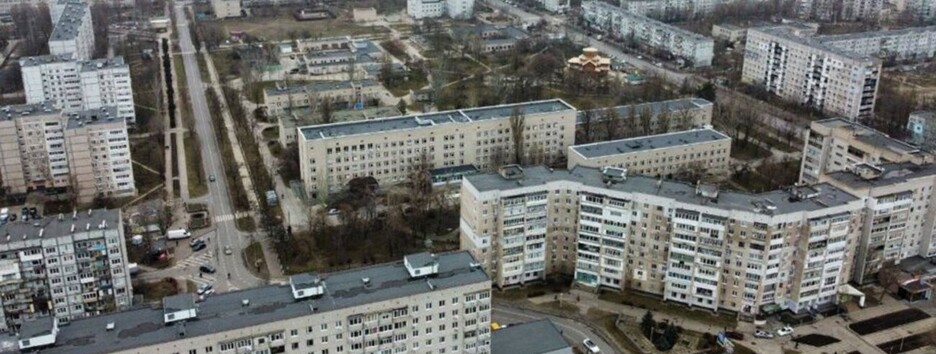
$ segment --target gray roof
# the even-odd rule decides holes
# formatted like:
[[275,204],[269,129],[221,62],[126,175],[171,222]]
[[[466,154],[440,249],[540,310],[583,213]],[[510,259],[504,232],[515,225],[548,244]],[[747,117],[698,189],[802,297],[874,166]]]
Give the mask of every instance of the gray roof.
[[571,354],[571,345],[565,340],[560,332],[550,320],[546,319],[542,319],[536,321],[519,324],[514,324],[493,332],[491,339],[491,354],[534,354],[549,353],[560,350],[568,349]]
[[759,205],[767,203],[776,207],[771,213],[775,215],[797,212],[805,212],[824,209],[829,207],[844,205],[860,199],[840,189],[825,183],[812,186],[821,191],[819,197],[799,200],[791,199],[791,194],[783,190],[775,190],[757,194],[734,191],[721,191],[715,203],[696,195],[696,187],[690,184],[646,176],[628,175],[624,181],[607,185],[600,169],[579,166],[571,170],[550,170],[544,167],[534,167],[524,169],[522,181],[506,179],[495,173],[481,174],[465,177],[463,181],[467,181],[476,189],[482,192],[495,190],[506,191],[517,188],[542,185],[550,182],[567,181],[592,187],[629,193],[637,193],[670,198],[682,203],[703,205],[707,207],[729,211],[739,211],[757,213],[761,212]]
[[864,178],[850,171],[838,171],[826,174],[829,178],[833,179],[853,188],[879,187],[900,184],[912,179],[936,175],[936,165],[932,164],[920,165],[912,163],[893,163],[889,164],[874,166],[883,170],[879,177],[868,179]]
[[97,59],[82,61],[77,60],[68,55],[42,55],[40,56],[36,56],[21,58],[20,61],[20,65],[24,67],[53,63],[78,62],[81,66],[81,71],[92,71],[105,68],[124,67],[128,67],[122,56],[117,56],[107,59]]
[[844,40],[863,39],[883,39],[886,37],[900,36],[916,34],[928,34],[936,32],[936,26],[926,26],[922,27],[911,27],[899,29],[876,31],[862,32],[842,34],[817,36],[816,39],[825,43]]
[[893,138],[875,129],[841,118],[831,118],[813,122],[831,129],[842,129],[850,131],[856,140],[879,148],[886,149],[899,153],[906,154],[912,154],[921,151],[918,147]]
[[[77,213],[63,214],[60,222],[57,215],[46,215],[38,220],[32,219],[26,222],[19,218],[15,221],[0,225],[0,243],[38,238],[41,230],[43,238],[53,238],[72,234],[73,224],[76,232],[82,232],[86,229],[96,229],[104,221],[107,228],[114,228],[120,223],[120,209],[94,209],[89,216],[87,211],[78,211]],[[11,212],[20,212],[16,209],[11,209]]]
[[195,308],[195,298],[193,294],[189,293],[182,293],[180,294],[174,295],[163,298],[162,301],[164,312],[168,313],[187,310]]
[[125,120],[118,116],[118,110],[116,106],[105,106],[95,109],[82,110],[74,112],[68,114],[67,129],[73,129],[85,126],[98,124],[111,123]]
[[64,9],[60,18],[59,21],[54,24],[54,28],[49,40],[52,41],[74,39],[78,34],[78,30],[82,23],[84,16],[88,13],[89,9],[88,4],[77,2],[69,2]]
[[38,336],[51,334],[54,324],[54,317],[50,316],[43,317],[40,317],[33,320],[25,321],[21,324],[19,331],[19,335],[21,339],[32,338]]
[[422,253],[411,254],[405,256],[406,261],[410,264],[416,267],[420,267],[433,265],[437,261],[434,255],[428,252],[420,252]]
[[265,89],[267,95],[271,96],[311,92],[323,92],[328,91],[348,89],[352,88],[352,85],[356,86],[365,87],[377,86],[380,84],[376,81],[371,79],[364,79],[354,82],[353,85],[351,81],[318,81],[300,85],[285,85],[285,87],[271,87]]
[[76,60],[69,55],[50,55],[45,55],[35,56],[20,58],[20,63],[21,67],[27,67],[40,65],[52,63],[69,62]]
[[124,67],[129,68],[128,64],[124,60],[122,56],[117,56],[107,59],[97,59],[82,61],[80,62],[81,66],[81,71],[94,71],[102,69]]
[[573,146],[569,147],[574,151],[586,158],[594,158],[657,149],[670,148],[726,140],[730,141],[732,139],[724,134],[712,129],[698,129],[664,134],[646,136],[602,142]]
[[302,273],[290,277],[290,283],[294,285],[297,289],[302,288],[306,288],[316,286],[321,282],[321,278],[315,273]]
[[[316,314],[389,300],[418,296],[432,291],[424,279],[411,279],[401,260],[397,262],[353,269],[324,275],[325,294],[320,297],[295,301],[288,285],[283,286],[273,285],[213,295],[198,304],[198,319],[185,322],[186,337],[190,338],[312,315],[310,307],[314,307]],[[165,326],[162,309],[138,308],[132,310],[113,313],[72,321],[69,325],[61,328],[55,345],[42,351],[47,354],[68,353],[97,354],[118,351],[170,342],[179,339],[177,329],[172,326]],[[431,280],[433,287],[438,290],[474,284],[491,282],[485,272],[469,265],[476,260],[467,251],[439,254],[439,272]],[[103,330],[108,323],[114,323],[116,328],[110,331]],[[365,288],[361,278],[370,278],[370,284]],[[243,299],[250,300],[249,306],[242,306]]]
[[463,123],[468,123],[479,120],[496,119],[508,119],[515,108],[519,109],[520,113],[528,116],[537,114],[567,111],[575,111],[575,108],[560,99],[547,100],[476,108],[432,113],[411,115],[362,121],[337,123],[324,125],[317,125],[299,128],[302,135],[306,140],[314,140],[357,135],[378,133],[397,130],[414,129],[442,124]]
[[786,26],[774,26],[776,27],[753,28],[748,31],[756,31],[773,36],[777,38],[788,40],[794,42],[846,58],[873,64],[879,64],[880,60],[876,58],[851,51],[846,50],[833,46],[827,44],[815,37],[810,37],[800,36],[790,31],[790,28]]
[[28,104],[11,105],[0,108],[0,120],[10,120],[19,117],[36,116],[59,115],[62,111],[54,107],[51,102],[46,102],[42,103]]
[[[648,112],[654,116],[657,116],[665,112],[669,113],[697,109],[701,109],[713,106],[713,102],[700,98],[680,98],[671,100],[664,101],[643,103],[613,107],[619,119],[625,119],[633,114],[638,115],[644,112]],[[593,121],[601,121],[605,115],[605,109],[596,109],[589,111],[593,113]],[[585,111],[580,111],[577,116],[577,124],[583,124],[585,119]]]

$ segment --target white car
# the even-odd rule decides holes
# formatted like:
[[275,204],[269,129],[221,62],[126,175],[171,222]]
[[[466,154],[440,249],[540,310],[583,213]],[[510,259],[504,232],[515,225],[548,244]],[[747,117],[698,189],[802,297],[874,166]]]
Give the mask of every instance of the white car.
[[213,288],[212,284],[206,284],[208,283],[200,285],[197,289],[197,293],[200,295],[203,295],[208,292],[211,291],[213,292]]
[[768,338],[773,338],[773,334],[768,331],[761,330],[757,330],[754,332],[754,336],[758,338],[765,338],[770,339]]
[[583,345],[588,349],[589,353],[595,354],[600,353],[600,349],[599,348],[594,342],[587,338],[583,340]]
[[793,328],[788,325],[785,325],[785,326],[781,328],[776,331],[777,335],[781,337],[784,336],[790,335],[794,332]]

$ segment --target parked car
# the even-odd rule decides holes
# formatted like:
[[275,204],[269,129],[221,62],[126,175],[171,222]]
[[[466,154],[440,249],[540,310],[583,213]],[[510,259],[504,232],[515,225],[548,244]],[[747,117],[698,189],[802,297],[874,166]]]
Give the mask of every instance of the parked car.
[[197,238],[190,240],[189,246],[194,248],[197,244],[201,243],[205,243],[204,240]]
[[337,215],[341,214],[341,211],[333,208],[333,209],[328,210],[327,214],[330,215]]
[[733,331],[727,331],[726,333],[725,331],[725,336],[730,339],[737,340],[744,340],[744,334],[739,332]]
[[197,252],[205,249],[208,246],[204,243],[196,243],[193,247],[192,245],[193,252]]
[[768,331],[762,330],[757,330],[754,332],[754,336],[757,338],[773,338],[773,334]]
[[230,245],[226,245],[224,249],[224,253],[227,255],[231,255],[233,253]]
[[595,354],[600,353],[600,349],[594,342],[587,338],[583,341],[583,345],[587,348],[590,353]]
[[15,213],[10,213],[9,216],[8,220],[11,221],[15,221],[17,218],[17,214]]
[[38,211],[36,207],[31,207],[29,211],[30,213],[31,218],[35,218],[34,219],[39,217]]
[[781,328],[776,331],[777,336],[781,336],[780,337],[784,336],[791,335],[794,331],[792,327],[788,325],[785,325],[785,326]]
[[213,274],[217,271],[216,270],[213,266],[206,264],[199,266],[199,270],[206,273]]
[[200,295],[204,294],[208,291],[213,289],[213,285],[209,283],[204,284],[200,285],[199,285],[197,289],[197,293]]

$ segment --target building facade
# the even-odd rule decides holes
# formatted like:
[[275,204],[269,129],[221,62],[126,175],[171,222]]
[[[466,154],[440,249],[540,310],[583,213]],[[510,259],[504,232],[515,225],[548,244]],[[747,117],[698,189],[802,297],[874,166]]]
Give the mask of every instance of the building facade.
[[641,15],[630,12],[622,8],[598,1],[584,1],[582,5],[584,19],[589,27],[604,31],[613,36],[624,39],[632,38],[641,44],[660,50],[667,51],[675,56],[686,60],[696,67],[706,67],[711,65],[713,54],[714,43],[712,39]]
[[891,162],[909,162],[922,165],[935,162],[934,156],[921,150],[917,147],[890,137],[869,127],[840,118],[831,118],[812,122],[804,140],[803,157],[800,172],[800,183],[810,184],[820,182],[823,175],[834,172],[845,170],[859,164],[868,163],[876,165]]
[[115,106],[119,117],[126,120],[129,125],[135,124],[135,110],[129,65],[125,63],[122,57],[115,57],[110,59],[78,60],[63,55],[45,55],[47,56],[28,57],[20,59],[23,83],[27,104],[41,104],[50,101],[55,107],[67,112],[75,112],[83,110],[97,109],[107,106]]
[[212,10],[214,11],[215,17],[220,19],[227,18],[233,18],[241,16],[241,5],[240,0],[212,0],[211,2]]
[[131,162],[126,122],[116,117],[116,108],[110,107],[64,114],[50,105],[27,105],[2,107],[4,117],[0,118],[0,173],[3,177],[3,187],[8,194],[23,194],[35,190],[56,189],[73,191],[80,202],[89,202],[98,197],[116,197],[131,196],[136,194]]
[[407,14],[415,19],[437,18],[446,16],[455,19],[467,19],[473,17],[474,0],[407,0]]
[[797,12],[801,18],[841,21],[849,21],[874,20],[878,19],[885,6],[885,0],[797,0],[796,7]]
[[784,27],[749,29],[746,41],[742,78],[743,82],[755,85],[788,100],[814,108],[828,114],[838,114],[853,119],[870,117],[873,113],[881,67],[881,60],[828,46],[813,38],[797,36]]
[[856,33],[837,35],[828,35],[815,38],[828,46],[848,51],[865,56],[876,57],[890,61],[923,61],[936,56],[936,25],[926,27],[914,27],[895,30]]
[[66,323],[79,319],[115,311],[125,310],[131,308],[132,290],[120,210],[97,209],[61,215],[49,215],[37,220],[8,222],[0,226],[0,234],[6,234],[5,238],[0,238],[0,274],[3,280],[0,287],[4,295],[0,300],[5,318],[3,330],[38,317],[53,316],[61,323]]
[[796,312],[836,304],[838,287],[849,282],[863,209],[862,200],[828,184],[755,194],[720,192],[713,186],[690,185],[631,174],[620,168],[557,170],[535,167],[524,170],[514,167],[514,171],[465,177],[462,183],[460,232],[462,249],[471,251],[489,273],[495,285],[503,287],[541,280],[552,274],[574,274],[576,282],[582,286],[635,290],[656,295],[666,300],[713,310],[728,310],[750,315],[759,313],[762,305],[776,304]]
[[93,57],[95,45],[91,12],[88,4],[74,1],[68,1],[51,5],[50,10],[54,23],[54,27],[48,42],[50,54],[55,55],[66,56],[76,60],[88,60]]
[[334,105],[345,104],[351,107],[358,103],[380,98],[386,91],[376,80],[364,79],[356,82],[342,81],[320,81],[302,85],[290,86],[284,83],[278,83],[276,87],[264,89],[264,101],[268,114],[280,114],[293,109],[317,106],[327,99]]
[[669,176],[690,174],[713,177],[726,175],[730,172],[729,168],[731,144],[731,137],[712,129],[699,129],[672,133],[570,146],[567,160],[569,170],[579,166],[598,168],[607,167],[616,167],[625,169],[634,174],[652,176]]
[[239,352],[274,353],[294,352],[325,353],[401,353],[405,352],[490,354],[491,281],[467,251],[435,255],[425,253],[406,256],[403,261],[326,274],[305,273],[290,277],[288,285],[272,285],[210,296],[196,306],[193,294],[182,294],[164,299],[162,308],[140,308],[76,321],[69,326],[60,328],[49,345],[41,348],[44,353],[84,353],[88,354],[174,352],[195,354]]
[[[298,139],[302,180],[307,193],[314,199],[322,198],[341,189],[351,180],[358,177],[374,177],[380,184],[407,181],[416,164],[424,161],[431,168],[473,165],[482,169],[495,168],[512,160],[519,155],[527,162],[536,163],[551,161],[565,154],[565,149],[574,143],[576,109],[560,99],[547,100],[369,120],[302,127],[298,128]],[[523,128],[522,152],[515,154],[513,128]]]
[[910,134],[910,138],[912,143],[920,146],[925,149],[932,151],[936,151],[936,112],[930,111],[918,111],[910,114],[908,119],[907,130]]

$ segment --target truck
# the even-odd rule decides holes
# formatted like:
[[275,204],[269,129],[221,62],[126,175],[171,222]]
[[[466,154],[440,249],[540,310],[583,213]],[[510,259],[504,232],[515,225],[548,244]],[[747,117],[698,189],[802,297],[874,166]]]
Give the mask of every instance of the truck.
[[191,232],[188,231],[184,229],[176,229],[174,230],[169,230],[167,233],[167,238],[170,240],[184,239],[185,238],[191,237]]

